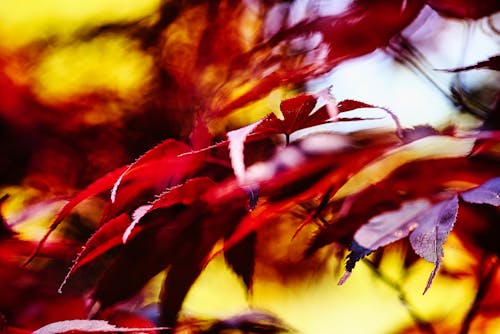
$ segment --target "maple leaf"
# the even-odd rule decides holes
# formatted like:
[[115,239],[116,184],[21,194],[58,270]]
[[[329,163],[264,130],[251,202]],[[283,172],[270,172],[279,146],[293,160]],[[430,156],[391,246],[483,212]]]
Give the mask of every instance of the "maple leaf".
[[[338,190],[345,194],[330,203],[332,210],[339,213],[338,219],[332,222],[323,229],[318,231],[312,241],[305,255],[310,255],[320,248],[333,242],[338,242],[346,246],[350,244],[356,231],[372,217],[387,211],[398,209],[401,203],[412,199],[425,198],[432,199],[442,191],[448,188],[451,181],[462,181],[478,184],[498,175],[498,171],[491,158],[468,156],[472,145],[467,139],[453,139],[456,145],[456,152],[451,151],[452,142],[448,141],[449,137],[441,136],[431,136],[403,146],[381,158],[367,165],[358,175],[354,174],[344,188],[351,184],[356,187],[348,191]],[[440,140],[446,141],[447,153],[440,150],[437,145]],[[408,151],[419,147],[425,150],[417,149],[411,155]],[[431,182],[421,182],[421,180],[434,180]],[[459,191],[464,189],[449,189]],[[408,161],[403,163],[402,158]],[[433,142],[432,146],[426,144]]]
[[143,206],[138,208],[134,211],[133,220],[124,232],[122,238],[123,243],[126,243],[134,227],[142,221],[147,221],[147,215],[156,210],[166,209],[175,205],[182,205],[186,206],[190,205],[208,188],[214,184],[213,180],[203,177],[199,178],[193,178],[180,185],[170,188],[158,197],[152,204]]
[[[222,117],[239,108],[268,94],[273,90],[284,85],[297,84],[326,73],[342,62],[371,52],[380,47],[386,46],[391,38],[397,34],[415,18],[423,7],[426,1],[419,1],[406,2],[402,7],[400,1],[384,1],[380,2],[366,1],[360,1],[352,2],[347,10],[338,15],[318,16],[309,18],[289,27],[280,29],[271,37],[248,52],[236,57],[232,66],[235,75],[241,75],[249,70],[253,72],[253,77],[259,77],[258,82],[246,92],[231,101],[222,107],[211,110],[207,113],[208,118]],[[303,52],[289,52],[290,44],[294,40],[305,36],[309,37],[316,34],[322,37],[318,46]],[[304,53],[310,54],[310,61],[304,62]],[[374,25],[379,28],[374,30]]]
[[[271,222],[303,201],[307,201],[318,196],[318,194],[333,193],[330,189],[339,189],[347,180],[352,173],[362,168],[370,161],[377,157],[388,148],[384,146],[375,147],[370,150],[341,150],[346,147],[334,145],[323,151],[311,152],[304,150],[309,144],[299,146],[311,156],[300,165],[291,161],[286,162],[279,157],[291,157],[288,153],[301,154],[301,150],[294,146],[288,147],[276,155],[274,159],[269,162],[271,173],[263,173],[266,178],[258,180],[259,195],[267,198],[267,202],[257,207],[239,223],[233,234],[226,241],[224,245],[225,250],[229,249],[240,241],[250,233],[259,229]],[[303,142],[307,143],[310,138],[306,138]],[[349,161],[349,164],[344,164],[343,161]],[[266,168],[261,165],[259,169]]]
[[110,172],[93,182],[69,201],[58,213],[56,217],[43,237],[39,242],[37,246],[25,263],[25,265],[30,263],[37,255],[51,234],[63,221],[66,218],[73,208],[84,200],[88,198],[104,192],[110,189],[124,171],[129,167],[124,166]]
[[80,252],[74,260],[71,268],[64,279],[59,288],[59,292],[62,292],[62,289],[71,275],[82,266],[95,260],[99,256],[105,253],[111,249],[122,244],[122,235],[130,224],[130,217],[126,214],[121,214],[102,225],[87,241]]
[[420,200],[404,204],[399,210],[388,212],[372,218],[367,224],[362,226],[355,234],[346,266],[346,274],[340,279],[339,284],[343,284],[350,275],[357,261],[380,247],[409,236],[411,244],[416,253],[428,261],[434,263],[434,268],[429,277],[424,293],[428,290],[442,262],[443,253],[443,246],[456,221],[458,213],[458,195],[454,197],[431,206],[428,201]]
[[462,193],[461,192],[461,197],[465,202],[479,204],[489,204],[495,206],[500,206],[500,177],[497,177],[490,180],[475,188]]
[[[97,286],[94,295],[96,300],[100,301],[105,307],[125,298],[134,293],[150,278],[169,265],[175,255],[175,251],[185,236],[186,231],[195,218],[191,215],[203,214],[204,210],[181,216],[183,209],[195,201],[205,188],[209,187],[213,183],[207,178],[196,178],[171,189],[163,194],[140,215],[133,221],[126,215],[122,215],[105,223],[87,243],[68,275],[97,256],[116,246],[124,244],[123,248],[113,264],[106,271]],[[116,291],[113,281],[124,272],[129,272],[124,283]],[[146,256],[148,261],[136,261],[137,256]],[[107,238],[106,243],[102,242],[104,238]],[[136,265],[139,268],[133,269]]]
[[231,131],[226,134],[229,140],[229,147],[231,163],[236,176],[241,182],[245,182],[244,144],[250,134],[255,138],[259,138],[275,134],[284,134],[286,138],[286,143],[289,144],[290,135],[298,130],[315,126],[327,122],[330,116],[326,107],[323,107],[312,113],[317,101],[315,96],[308,94],[300,94],[292,98],[282,101],[280,108],[283,116],[283,120],[279,119],[273,113],[254,123],[236,130]]
[[443,253],[443,246],[456,221],[458,212],[458,196],[454,196],[453,198],[439,203],[435,205],[426,213],[417,219],[419,223],[415,230],[410,234],[410,241],[412,246],[416,253],[428,261],[434,263],[434,268],[430,275],[428,282],[424,290],[424,294],[428,290],[442,262]]
[[181,183],[199,169],[204,161],[204,155],[181,155],[184,153],[191,152],[191,148],[186,144],[172,139],[167,139],[147,152],[127,168],[120,176],[113,186],[111,193],[110,202],[106,208],[103,216],[106,220],[120,213],[131,209],[137,207],[137,203],[146,202],[156,195],[161,193],[167,188]]
[[418,226],[417,220],[417,216],[430,207],[430,203],[426,200],[421,199],[404,203],[398,210],[392,211],[388,211],[372,218],[368,222],[356,231],[350,249],[351,249],[346,266],[347,271],[351,272],[354,267],[355,263],[365,256],[379,248],[406,237],[413,230]]
[[[277,134],[285,134],[285,145],[290,144],[290,135],[300,130],[312,127],[334,121],[355,121],[368,119],[363,117],[355,118],[339,118],[339,113],[361,108],[376,108],[381,109],[387,112],[395,122],[398,135],[402,137],[403,130],[397,117],[391,112],[385,108],[378,107],[361,102],[352,100],[344,100],[337,105],[328,88],[317,93],[307,94],[300,94],[294,97],[282,101],[280,109],[284,119],[279,119],[275,114],[271,114],[256,122],[241,128],[228,132],[227,136],[229,140],[229,147],[231,163],[236,176],[244,184],[247,171],[244,162],[244,145],[247,140],[252,140],[259,139],[266,136]],[[319,98],[326,100],[326,104],[315,110]],[[317,144],[318,148],[322,146]]]
[[493,14],[500,10],[500,6],[497,0],[488,0],[476,2],[473,2],[465,0],[427,0],[428,5],[441,14],[447,16],[464,19],[476,19]]
[[67,320],[51,323],[33,331],[33,334],[54,334],[70,332],[85,332],[89,333],[112,332],[149,332],[170,329],[169,327],[132,328],[118,327],[107,322],[109,321],[101,320],[73,319],[75,320]]
[[[229,266],[242,280],[248,290],[251,290],[253,282],[253,278],[255,261],[256,233],[249,233],[247,236],[231,248],[224,252],[224,257],[226,262]],[[235,231],[233,230],[228,233],[226,240]]]
[[283,120],[279,119],[273,114],[271,114],[262,120],[253,132],[256,133],[281,133],[287,136],[301,129],[307,128],[322,124],[331,118],[331,117],[326,108],[321,108],[312,113],[317,102],[317,98],[315,96],[307,94],[300,94],[296,96],[282,101],[280,105],[280,109],[283,115]]

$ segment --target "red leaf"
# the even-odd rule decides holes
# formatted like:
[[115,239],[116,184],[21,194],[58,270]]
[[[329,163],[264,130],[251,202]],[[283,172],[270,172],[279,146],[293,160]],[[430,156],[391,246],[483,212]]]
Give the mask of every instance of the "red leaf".
[[[331,203],[332,210],[341,210],[342,206],[350,208],[339,219],[333,222],[315,236],[306,254],[310,255],[320,248],[334,242],[338,242],[348,246],[352,240],[356,231],[372,217],[388,211],[398,209],[402,202],[420,198],[432,199],[446,188],[450,182],[457,181],[479,184],[497,175],[498,171],[493,161],[470,158],[448,158],[444,159],[438,159],[415,161],[406,164],[396,169],[384,179],[345,199],[341,199]],[[422,180],[432,180],[432,182],[422,182]],[[455,189],[459,191],[463,189]]]
[[101,226],[87,241],[75,260],[73,265],[64,280],[59,289],[60,293],[67,281],[72,274],[81,267],[90,262],[111,249],[122,244],[122,236],[127,227],[130,225],[130,219],[127,214],[122,214],[119,216],[112,219]]
[[202,117],[199,114],[196,120],[192,131],[189,136],[189,140],[191,144],[191,146],[194,150],[198,150],[206,147],[210,145],[213,137],[208,128],[206,123]]
[[229,233],[234,227],[235,222],[239,221],[247,212],[246,205],[243,203],[233,202],[231,206],[224,203],[220,203],[214,207],[210,207],[210,212],[204,212],[194,208],[193,223],[188,228],[184,230],[171,267],[169,271],[163,287],[161,302],[161,314],[162,324],[168,326],[174,326],[175,323],[185,297],[191,286],[202,271],[205,264],[205,260],[217,241]]
[[345,112],[357,109],[364,108],[377,108],[379,107],[355,100],[352,100],[349,99],[345,100],[340,101],[337,106],[339,112]]
[[146,153],[132,164],[123,173],[114,185],[111,194],[111,203],[106,207],[104,217],[105,221],[121,213],[132,209],[153,199],[154,196],[160,194],[169,187],[182,183],[188,177],[197,171],[201,166],[205,158],[204,154],[184,154],[192,151],[187,144],[170,139],[167,139]]
[[[155,210],[168,208],[176,204],[181,204],[185,206],[189,206],[194,202],[210,187],[215,183],[208,178],[201,177],[203,178],[197,178],[191,179],[182,184],[169,189],[161,195],[150,205],[146,205],[137,209],[134,213],[133,220],[123,233],[122,239],[124,244],[126,243],[132,231],[136,225],[147,220],[147,215]],[[140,213],[138,211],[142,209]]]
[[314,96],[307,94],[301,94],[292,98],[282,101],[280,105],[280,109],[284,117],[283,121],[279,119],[273,114],[271,114],[262,120],[262,121],[252,133],[280,133],[288,135],[301,129],[323,124],[330,118],[330,116],[326,108],[321,108],[312,114],[311,114],[316,104],[317,100]]
[[441,202],[433,206],[432,209],[417,219],[419,223],[417,228],[410,234],[410,241],[412,246],[416,253],[428,261],[434,263],[434,268],[430,276],[426,287],[424,293],[428,290],[442,262],[442,256],[444,255],[443,246],[456,221],[458,213],[458,196],[454,196],[452,199]]
[[394,122],[396,127],[396,132],[399,138],[403,139],[405,134],[398,117],[392,112],[386,108],[367,104],[363,102],[347,99],[349,100],[344,100],[338,103],[337,107],[339,112],[345,112],[363,108],[374,108],[382,110],[390,116]]
[[478,19],[482,17],[490,15],[500,10],[500,5],[498,1],[494,0],[471,1],[467,0],[428,0],[427,2],[431,7],[442,15],[449,16],[456,18],[471,19]]
[[[236,59],[233,67],[243,73],[250,70],[253,77],[259,77],[258,83],[250,90],[220,108],[215,108],[208,113],[208,117],[222,117],[239,108],[268,94],[273,90],[284,85],[303,83],[308,80],[326,73],[343,61],[369,53],[380,47],[386,46],[391,38],[413,21],[424,5],[424,1],[412,1],[403,3],[395,1],[355,1],[343,14],[308,18],[291,27],[279,30],[274,36],[249,52]],[[290,44],[295,40],[320,34],[322,38],[317,46],[307,49],[302,52],[290,52]]]
[[120,176],[128,167],[124,166],[113,171],[105,175],[94,182],[82,191],[80,192],[73,198],[60,210],[55,219],[44,236],[40,241],[32,254],[28,259],[25,264],[29,264],[38,254],[50,235],[71,211],[74,207],[84,200],[92,196],[94,196],[110,189]]
[[[276,169],[281,173],[260,181],[259,186],[259,194],[268,198],[268,202],[259,206],[242,220],[233,234],[226,241],[224,245],[225,250],[229,249],[250,233],[259,229],[290,210],[301,202],[313,199],[320,194],[325,194],[330,188],[338,189],[348,180],[349,176],[362,168],[369,162],[377,158],[388,148],[386,146],[372,148],[368,150],[354,150],[345,152],[327,151],[322,154],[303,162],[302,164],[293,163],[286,166],[281,159],[276,159],[276,163],[282,167]],[[280,154],[286,155],[287,151],[297,150],[297,147],[289,147]],[[282,170],[285,166],[289,169]]]
[[284,134],[288,143],[290,134],[299,130],[323,124],[329,120],[330,116],[326,107],[323,107],[311,114],[316,104],[317,100],[313,95],[305,94],[300,94],[292,98],[282,101],[280,108],[284,118],[283,120],[278,119],[273,113],[259,121],[242,128],[228,132],[230,156],[233,169],[237,177],[241,182],[245,181],[244,146],[246,140],[249,135],[260,138],[264,135],[280,134]]
[[228,250],[224,252],[224,255],[226,262],[229,266],[243,281],[247,289],[251,289],[253,281],[255,254],[256,233],[251,233],[238,243]]

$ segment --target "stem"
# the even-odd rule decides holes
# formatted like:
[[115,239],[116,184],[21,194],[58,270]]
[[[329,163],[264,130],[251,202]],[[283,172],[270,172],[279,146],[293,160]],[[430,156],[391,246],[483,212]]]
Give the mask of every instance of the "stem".
[[410,316],[417,326],[422,333],[437,334],[432,326],[432,325],[421,317],[410,304],[406,295],[401,285],[397,282],[388,277],[381,272],[371,260],[364,258],[363,262],[367,264],[368,266],[375,274],[380,280],[392,288],[398,293],[398,297],[400,301],[406,309]]
[[286,133],[285,134],[285,146],[289,146],[290,142],[290,134]]
[[[485,298],[497,271],[500,265],[497,257],[486,254],[482,258],[480,264],[478,272],[479,280],[479,285],[474,300],[469,309],[463,321],[459,334],[467,334],[473,321],[479,310],[481,301]],[[488,266],[489,262],[491,264]]]
[[[482,118],[486,118],[490,110],[478,101],[471,99],[469,95],[465,89],[463,83],[462,84],[463,72],[459,71],[455,74],[452,86],[453,91],[456,101],[466,108],[467,111],[471,112]],[[472,33],[475,28],[475,23],[467,21],[463,24],[465,24],[465,32],[462,44],[463,44],[462,52],[461,52],[458,65],[459,68],[466,66],[465,61],[467,53],[467,48],[471,38]]]

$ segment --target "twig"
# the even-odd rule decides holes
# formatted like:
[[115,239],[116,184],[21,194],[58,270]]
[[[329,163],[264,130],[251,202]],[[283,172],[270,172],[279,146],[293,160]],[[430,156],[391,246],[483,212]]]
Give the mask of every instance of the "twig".
[[469,309],[463,321],[459,334],[466,334],[469,332],[472,322],[479,311],[481,302],[485,298],[493,280],[495,276],[496,272],[500,265],[497,257],[486,254],[482,257],[478,271],[479,281],[479,285],[474,300]]
[[393,289],[398,293],[398,297],[400,301],[407,310],[410,316],[422,333],[436,334],[435,330],[430,323],[425,320],[417,313],[413,307],[409,302],[407,297],[401,285],[397,282],[388,277],[381,272],[371,260],[364,258],[363,260],[379,279]]

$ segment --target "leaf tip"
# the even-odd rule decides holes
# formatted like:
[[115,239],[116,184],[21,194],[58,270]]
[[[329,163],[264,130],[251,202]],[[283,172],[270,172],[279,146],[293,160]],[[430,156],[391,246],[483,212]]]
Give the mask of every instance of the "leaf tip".
[[352,272],[350,271],[346,271],[342,277],[340,279],[337,284],[338,286],[339,284],[339,286],[344,284],[350,276]]

